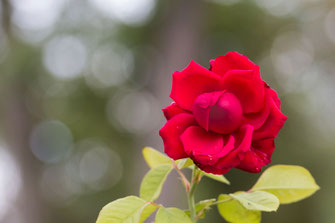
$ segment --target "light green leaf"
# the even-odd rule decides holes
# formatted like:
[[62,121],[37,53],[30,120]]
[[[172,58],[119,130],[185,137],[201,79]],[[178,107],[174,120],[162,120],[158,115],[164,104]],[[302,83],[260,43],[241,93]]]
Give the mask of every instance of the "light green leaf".
[[[164,154],[150,147],[145,147],[142,151],[144,159],[146,161],[150,168],[153,168],[163,164],[172,164],[174,161]],[[186,159],[180,159],[175,161],[179,169],[182,169],[190,166],[194,164],[192,160],[188,158],[184,158]]]
[[176,161],[176,163],[179,169],[182,169],[190,166],[194,164],[192,160],[189,158],[184,158],[186,159],[181,159]]
[[265,170],[251,190],[256,191],[260,191],[258,190],[269,192],[275,195],[279,199],[280,203],[285,204],[295,202],[301,200],[310,196],[318,190],[319,188],[314,179],[308,170],[300,166],[290,165],[275,165]]
[[[200,171],[203,173],[201,174],[212,179],[220,182],[223,183],[230,185],[230,183],[223,175],[219,175],[203,172],[205,171]],[[196,165],[192,164],[188,166],[186,166],[190,169],[192,169],[196,167],[194,166]],[[191,161],[193,162],[192,159]]]
[[[203,212],[202,213],[200,216],[201,219],[205,217],[206,213],[206,211],[208,211],[209,210],[211,205],[217,200],[215,199],[209,199],[201,201],[195,205],[196,213],[199,214],[199,212]],[[191,211],[187,210],[184,212],[189,216],[190,216],[190,212]]]
[[278,198],[274,195],[270,193],[262,191],[256,191],[252,192],[239,192],[234,194],[230,194],[231,197],[239,201],[245,208],[249,210],[264,211],[268,212],[275,211],[277,210],[279,206],[279,202]]
[[[187,167],[192,170],[195,168],[195,164],[193,164]],[[193,161],[192,160],[192,162],[193,162]]]
[[230,182],[222,175],[218,175],[207,173],[203,171],[202,171],[205,176],[220,182],[223,183],[230,185]]
[[[141,214],[140,220],[139,223],[141,223],[145,221],[158,207],[158,205],[155,205],[151,204],[153,203],[147,202],[147,204],[143,210]],[[148,205],[149,204],[151,205]]]
[[181,210],[176,208],[168,208],[160,207],[156,215],[155,222],[156,223],[192,223],[191,219]]
[[261,212],[259,211],[248,210],[238,201],[234,199],[232,199],[229,195],[225,195],[223,194],[218,197],[218,201],[226,201],[217,205],[220,214],[227,222],[234,223],[260,223],[261,221]]
[[[196,204],[195,209],[196,209],[196,213],[200,213],[198,212],[205,210],[203,211],[209,210],[211,205],[217,200],[215,199],[206,199],[208,200],[203,200]],[[206,213],[204,212],[203,212],[204,214],[203,215]]]
[[96,223],[141,223],[155,211],[157,207],[153,205],[149,202],[147,202],[135,196],[129,196],[124,198],[119,199],[112,202],[103,207],[97,219]]
[[153,201],[157,199],[159,196],[161,192],[164,183],[168,175],[171,171],[173,167],[172,166],[168,164],[164,164],[151,169],[144,177],[141,184],[140,191],[140,197],[145,200],[149,201]]
[[154,168],[160,165],[164,164],[168,164],[172,165],[172,160],[168,157],[166,156],[162,153],[150,147],[145,147],[142,151],[143,156],[150,168]]

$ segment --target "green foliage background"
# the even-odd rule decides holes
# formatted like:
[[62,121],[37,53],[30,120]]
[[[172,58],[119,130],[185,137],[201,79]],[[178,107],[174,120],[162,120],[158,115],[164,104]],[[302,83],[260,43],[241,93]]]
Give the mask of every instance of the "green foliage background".
[[[19,23],[17,18],[24,14],[17,1],[1,0],[0,52],[0,149],[9,152],[14,159],[21,176],[21,189],[15,198],[7,202],[6,212],[0,215],[0,222],[32,222],[36,223],[71,222],[91,223],[95,221],[101,208],[110,201],[132,194],[137,195],[141,180],[148,168],[141,156],[141,151],[144,146],[150,145],[162,151],[163,147],[158,131],[165,121],[159,109],[171,102],[168,96],[171,85],[171,75],[173,71],[183,69],[192,59],[208,68],[210,59],[234,50],[244,54],[261,66],[262,76],[278,93],[282,101],[282,110],[289,118],[276,141],[277,147],[273,156],[273,164],[292,164],[304,166],[311,172],[322,189],[308,200],[280,207],[277,213],[262,213],[263,222],[278,222],[330,223],[334,221],[333,206],[335,199],[335,181],[331,174],[335,167],[333,160],[335,154],[334,145],[335,124],[334,120],[335,28],[334,3],[330,0],[283,1],[239,0],[205,1],[183,0],[155,1],[155,6],[147,20],[135,25],[105,14],[92,3],[97,1],[68,0],[59,8],[51,8],[50,14],[58,9],[59,15],[52,25],[45,28]],[[196,199],[201,200],[252,187],[259,175],[233,170],[226,174],[231,183],[231,187],[205,178],[201,183]],[[170,175],[159,202],[182,208],[186,208],[186,198],[175,174]],[[51,119],[61,123],[60,133],[43,136],[36,133],[41,145],[37,148],[33,144],[33,135],[41,124],[46,123],[49,128]],[[60,54],[52,54],[58,47],[51,48],[51,65],[46,65],[47,47],[60,38],[65,36],[71,40],[68,51],[64,50]],[[85,53],[84,63],[73,77],[61,78],[54,73],[61,72],[58,64],[67,71],[77,65]],[[93,66],[117,67],[107,71],[123,81],[93,78],[100,75]],[[111,57],[98,57],[98,61],[105,59],[105,63],[94,65],[95,54],[111,46],[114,51]],[[71,131],[71,146],[65,150],[59,147],[58,139],[62,140],[63,131]],[[206,222],[218,222],[222,221],[217,211],[210,211],[206,217]],[[84,52],[68,60],[68,56],[79,41]],[[13,187],[7,186],[5,190],[10,193]],[[134,69],[124,69],[123,65]],[[121,66],[122,61],[129,61]],[[38,7],[39,3],[30,7]]]

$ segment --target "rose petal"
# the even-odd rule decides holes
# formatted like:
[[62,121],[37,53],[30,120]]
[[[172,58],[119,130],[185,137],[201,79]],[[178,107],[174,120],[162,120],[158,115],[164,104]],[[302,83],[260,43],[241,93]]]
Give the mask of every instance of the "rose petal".
[[200,126],[207,130],[222,134],[228,134],[233,132],[239,128],[242,122],[243,117],[242,114],[243,113],[241,105],[238,98],[233,94],[229,92],[221,91],[215,91],[217,92],[204,93],[196,98],[193,107],[193,113],[196,119]]
[[222,80],[221,86],[223,90],[226,90],[236,95],[239,99],[242,105],[244,114],[251,113],[255,113],[260,111],[264,106],[265,93],[264,86],[263,82],[260,80],[252,79],[253,71],[247,70],[231,70],[226,73]]
[[217,92],[204,93],[200,95],[196,98],[194,102],[192,111],[196,119],[200,126],[204,128],[207,132],[209,128],[209,115],[212,108],[217,102],[220,97],[224,94],[224,91],[215,91]]
[[279,110],[281,106],[281,102],[277,94],[273,89],[269,88],[268,87],[267,91],[270,96],[274,101],[278,108]]
[[181,113],[186,113],[188,112],[184,110],[179,107],[176,103],[173,103],[166,107],[167,108],[162,109],[164,115],[167,120],[169,120],[175,116]]
[[188,157],[184,150],[180,137],[185,130],[189,127],[193,125],[197,125],[197,124],[192,114],[181,113],[173,117],[173,118],[166,122],[166,124],[160,129],[159,133],[163,140],[164,144],[165,152],[167,155],[175,160]]
[[269,164],[271,161],[271,157],[274,150],[275,149],[274,138],[269,138],[267,139],[260,140],[254,141],[252,143],[252,148],[265,154],[266,154]]
[[223,135],[210,132],[208,132],[200,127],[194,126],[190,126],[192,127],[187,128],[180,137],[186,153],[190,156],[192,155],[196,156],[197,155],[205,155],[207,156],[215,154],[220,152],[223,148]]
[[[223,135],[205,131],[202,127],[192,126],[185,130],[181,137],[181,140],[183,144],[186,154],[192,158],[196,164],[207,165],[214,165],[219,159],[227,154],[234,149],[234,137],[230,135],[225,137]],[[224,142],[226,143],[224,146]]]
[[251,150],[246,153],[244,158],[241,162],[239,166],[236,167],[239,168],[239,169],[254,173],[260,172],[262,167],[270,163],[271,161],[271,156],[273,151],[275,147],[273,138],[262,140],[252,142],[252,146]]
[[246,57],[236,52],[230,52],[226,54],[226,55],[218,57],[215,59],[210,61],[211,66],[210,70],[222,76],[228,71],[231,70],[254,70],[255,72],[253,73],[254,77],[260,79],[260,70],[259,66],[255,64]]
[[228,172],[231,168],[222,169],[218,169],[214,167],[216,166],[207,165],[203,165],[199,163],[197,164],[196,164],[200,169],[208,173],[210,173],[218,175],[222,175]]
[[220,77],[214,73],[192,61],[185,69],[180,72],[175,72],[173,75],[172,89],[171,90],[170,97],[182,108],[191,111],[193,106],[193,103],[196,97],[203,93],[208,92],[219,90],[220,86]]
[[267,119],[261,128],[257,129],[254,133],[253,140],[256,140],[270,138],[275,138],[278,134],[280,130],[283,126],[287,118],[284,114],[283,115],[272,98],[270,98],[270,113]]
[[246,152],[244,156],[244,158],[241,162],[236,168],[249,172],[256,173],[260,172],[262,167],[267,164],[262,158],[260,158],[254,150],[249,150],[251,151]]
[[253,113],[245,115],[243,122],[244,124],[248,124],[253,125],[255,130],[259,129],[265,122],[267,119],[270,113],[270,109],[268,105],[264,105],[266,106],[258,113]]
[[240,130],[235,136],[236,141],[235,145],[237,145],[235,150],[231,151],[228,155],[220,159],[216,164],[216,168],[221,169],[226,169],[234,167],[240,164],[241,160],[242,158],[243,160],[243,156],[249,149],[250,151],[252,137],[253,133],[253,126],[249,125],[243,125]]
[[269,94],[266,95],[266,96],[264,108],[260,111],[257,113],[255,113],[245,114],[242,123],[247,124],[253,125],[254,129],[254,131],[262,127],[266,120],[267,120],[270,113],[270,99],[271,99]]
[[235,147],[235,137],[233,135],[229,135],[229,136],[224,137],[224,140],[225,144],[223,148],[219,153],[215,154],[215,157],[220,158],[225,156],[231,152]]

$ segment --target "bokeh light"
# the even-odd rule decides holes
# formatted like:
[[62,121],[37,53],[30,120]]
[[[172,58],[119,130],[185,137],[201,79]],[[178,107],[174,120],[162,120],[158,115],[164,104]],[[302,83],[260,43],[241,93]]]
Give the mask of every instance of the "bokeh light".
[[48,201],[57,205],[61,206],[68,205],[72,201],[77,198],[82,191],[82,186],[75,177],[77,173],[69,171],[68,172],[69,166],[63,163],[62,165],[55,165],[47,167],[43,172],[41,176],[40,183],[40,187],[43,197]]
[[76,77],[81,74],[85,66],[87,58],[87,51],[85,46],[83,42],[79,39],[73,36],[59,36],[50,40],[46,45],[44,49],[44,53],[43,60],[44,64],[50,73],[56,77],[62,79],[67,79]]
[[121,130],[125,130],[132,133],[141,134],[146,134],[153,130],[159,123],[161,116],[160,108],[159,104],[154,96],[147,92],[139,92],[136,91],[123,94],[116,95],[108,102],[106,110],[108,118],[112,124],[118,126]]
[[71,152],[73,144],[72,140],[72,136],[71,132],[67,126],[62,123],[58,121],[46,121],[37,125],[34,129],[31,135],[30,140],[30,146],[33,153],[38,159],[46,163],[56,163],[61,161],[68,157]]
[[32,29],[30,30],[43,29],[52,26],[56,22],[58,17],[60,13],[61,8],[64,4],[64,0],[23,0],[25,1],[19,0],[11,0],[14,9],[13,16],[13,23],[24,29]]
[[151,16],[153,12],[155,5],[155,0],[90,0],[90,2],[107,16],[114,18],[126,24],[131,25],[140,25],[147,21]]
[[120,156],[114,151],[103,143],[92,139],[87,139],[78,143],[76,147],[76,153],[69,159],[59,164],[47,167],[42,174],[40,182],[41,189],[46,200],[59,205],[69,204],[81,195],[86,194],[93,193],[97,191],[105,190],[111,188],[119,182],[123,173],[123,165]]
[[308,71],[314,60],[314,51],[313,46],[309,40],[301,34],[294,32],[286,32],[277,37],[274,42],[271,52],[271,56],[275,69],[281,74],[274,77],[278,78],[278,83],[280,83],[286,90],[290,91],[299,89],[301,75],[302,75],[304,71]]
[[130,78],[134,68],[134,60],[132,52],[124,47],[120,45],[117,46],[103,45],[94,52],[91,68],[92,72],[86,76],[87,82],[89,86],[101,88],[119,85],[123,83]]
[[0,203],[0,222],[5,216],[10,209],[13,209],[16,200],[21,188],[21,175],[20,170],[16,162],[12,156],[7,150],[7,149],[4,145],[0,144],[0,198],[1,196]]
[[100,190],[112,187],[121,179],[123,172],[123,167],[121,159],[119,155],[114,151],[110,148],[105,145],[94,140],[85,140],[79,144],[79,146],[83,152],[80,155],[79,153],[80,159],[78,166],[79,170],[79,177],[82,183],[87,186],[91,189],[96,190]]
[[53,27],[57,21],[61,13],[61,11],[64,6],[65,0],[10,0],[13,7],[12,21],[16,28],[19,36],[22,40],[34,43],[43,40],[47,35],[51,33]]
[[301,0],[292,0],[288,1],[284,0],[256,0],[256,2],[259,6],[264,8],[265,9],[271,14],[275,16],[282,16],[293,15],[296,11],[299,6],[301,6]]

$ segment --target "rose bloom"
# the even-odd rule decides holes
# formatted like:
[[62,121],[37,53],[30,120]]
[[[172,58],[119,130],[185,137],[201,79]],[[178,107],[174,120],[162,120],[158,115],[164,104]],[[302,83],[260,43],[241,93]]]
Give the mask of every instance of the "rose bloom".
[[263,166],[269,164],[275,147],[274,140],[287,118],[280,110],[280,101],[276,92],[260,78],[260,68],[244,56],[236,52],[230,52],[225,55],[210,61],[210,69],[205,68],[192,61],[184,70],[173,73],[173,79],[170,97],[174,100],[172,104],[163,109],[167,122],[161,129],[159,133],[163,140],[166,154],[173,159],[191,158],[198,167],[206,172],[216,174],[224,174],[233,167],[250,172],[260,172]]

